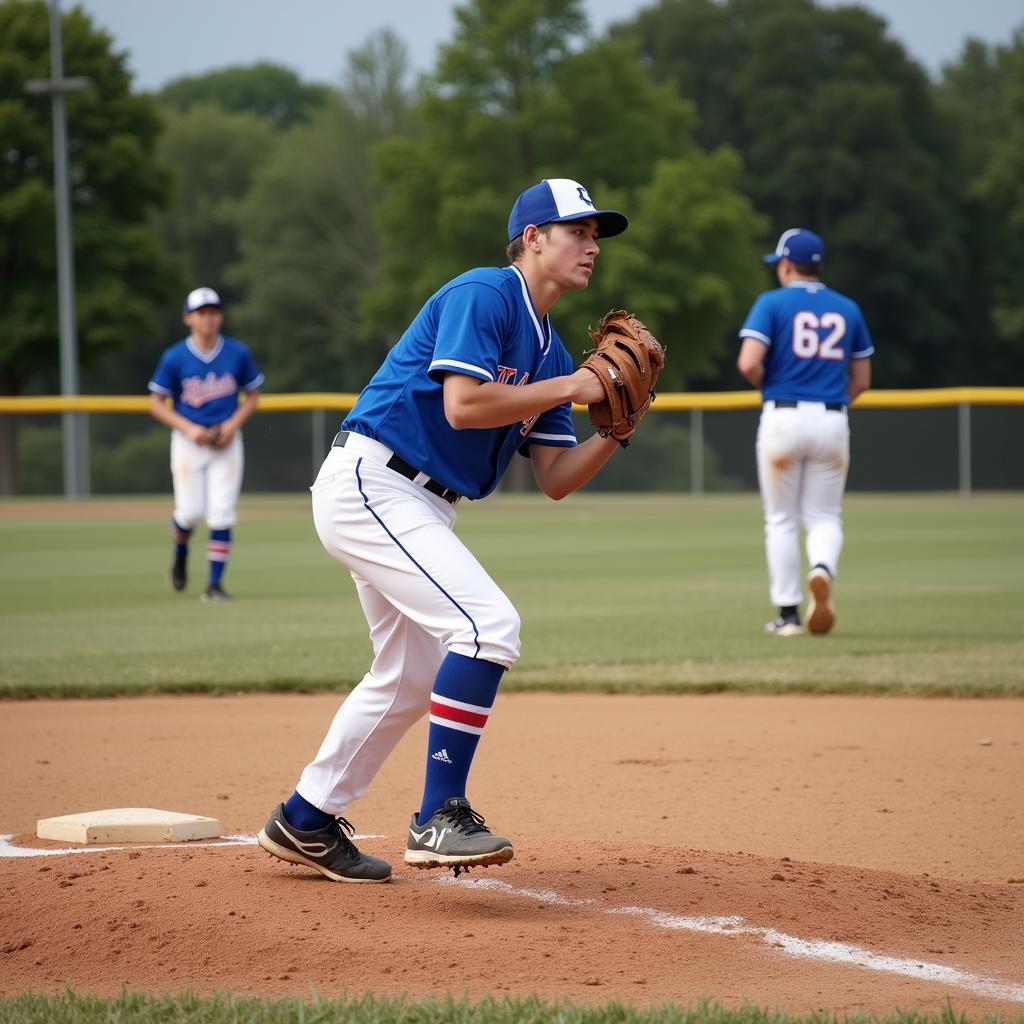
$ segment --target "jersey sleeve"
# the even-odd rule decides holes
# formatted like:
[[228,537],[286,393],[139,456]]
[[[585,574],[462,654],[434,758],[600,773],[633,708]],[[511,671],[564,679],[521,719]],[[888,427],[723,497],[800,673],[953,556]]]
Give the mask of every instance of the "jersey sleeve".
[[503,339],[508,329],[509,312],[501,293],[489,286],[472,281],[452,288],[438,298],[437,330],[433,356],[428,368],[429,377],[440,384],[445,372],[456,372],[490,382],[497,381]]
[[239,381],[241,390],[248,392],[254,391],[260,388],[264,382],[264,376],[256,364],[251,352],[248,347],[243,345]]
[[771,293],[764,293],[756,299],[739,331],[739,338],[751,338],[767,346],[771,346],[775,327],[774,304],[771,298]]
[[172,355],[172,349],[167,349],[162,355],[148,385],[148,391],[165,396],[174,397],[180,388],[180,374]]
[[856,307],[857,313],[855,320],[855,325],[851,342],[850,355],[851,359],[862,359],[869,358],[874,352],[874,346],[863,315],[858,307]]

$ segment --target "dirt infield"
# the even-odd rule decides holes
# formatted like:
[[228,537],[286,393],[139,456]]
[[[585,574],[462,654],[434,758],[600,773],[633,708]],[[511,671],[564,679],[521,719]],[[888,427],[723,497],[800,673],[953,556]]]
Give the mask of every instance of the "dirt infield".
[[[515,838],[516,860],[464,880],[402,866],[405,824],[419,797],[425,727],[411,732],[351,816],[368,851],[396,864],[391,886],[341,886],[270,859],[250,839],[291,785],[336,708],[338,698],[320,695],[6,703],[0,714],[1,832],[17,837],[0,845],[0,992],[79,990],[233,990],[249,994],[360,993],[538,994],[591,1002],[686,1003],[705,994],[731,1006],[747,1000],[788,1011],[887,1012],[895,1007],[938,1012],[948,998],[957,1010],[1024,1015],[1024,842],[1024,702],[805,697],[644,697],[501,695],[474,770],[470,796],[498,830]],[[150,805],[218,816],[233,845],[73,852],[30,839],[37,818],[91,807]]]

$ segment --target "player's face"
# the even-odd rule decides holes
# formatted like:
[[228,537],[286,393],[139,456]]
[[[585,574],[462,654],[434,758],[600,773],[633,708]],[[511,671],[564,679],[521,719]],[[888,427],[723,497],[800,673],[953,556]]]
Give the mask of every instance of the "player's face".
[[220,307],[214,306],[204,306],[192,312],[184,315],[183,319],[195,336],[204,340],[216,339],[220,331],[223,321],[223,313]]
[[541,259],[545,272],[563,291],[584,289],[588,286],[599,250],[597,242],[598,230],[597,222],[593,217],[578,221],[552,224],[548,236],[538,235],[542,242]]

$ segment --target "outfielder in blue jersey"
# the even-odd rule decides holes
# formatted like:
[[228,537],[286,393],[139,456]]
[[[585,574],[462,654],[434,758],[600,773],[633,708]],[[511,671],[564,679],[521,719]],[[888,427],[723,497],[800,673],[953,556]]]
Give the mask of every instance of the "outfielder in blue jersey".
[[849,464],[848,405],[870,385],[870,358],[875,350],[861,311],[853,300],[827,287],[821,279],[825,250],[821,237],[805,229],[790,229],[781,235],[775,252],[763,257],[775,270],[780,288],[759,295],[740,330],[741,348],[737,367],[750,383],[761,389],[763,404],[757,439],[758,477],[765,513],[766,553],[772,602],[780,607],[778,616],[764,626],[767,634],[785,637],[803,633],[798,607],[801,603],[799,531],[801,524],[806,531],[809,600],[806,618],[808,631],[818,635],[830,632],[836,620],[832,592],[842,545],[841,501]]
[[210,533],[207,549],[209,569],[203,600],[223,601],[229,597],[221,584],[229,557],[244,464],[241,428],[255,410],[263,377],[245,343],[220,334],[223,316],[220,298],[212,288],[196,288],[185,299],[183,317],[191,334],[165,350],[149,383],[151,415],[172,429],[171,462],[175,507],[170,526],[175,547],[169,578],[173,590],[186,589],[188,544],[197,522],[205,517]]
[[352,574],[375,649],[372,666],[341,706],[314,760],[304,769],[293,797],[276,809],[259,835],[260,845],[285,861],[307,865],[336,881],[388,881],[391,866],[356,849],[346,834],[352,829],[341,815],[366,788],[403,733],[426,712],[430,721],[423,797],[410,822],[404,859],[413,866],[463,868],[507,862],[514,854],[509,840],[492,834],[465,797],[469,769],[504,673],[520,657],[519,615],[509,600],[453,531],[458,503],[490,494],[516,454],[529,458],[539,489],[557,500],[585,484],[620,446],[596,434],[579,443],[571,416],[571,403],[588,404],[604,396],[595,374],[575,368],[548,315],[562,293],[587,288],[600,250],[598,241],[626,230],[626,217],[615,211],[597,209],[583,185],[568,179],[547,179],[521,193],[510,214],[507,268],[476,268],[450,281],[429,298],[347,415],[312,489],[314,520],[323,547]]

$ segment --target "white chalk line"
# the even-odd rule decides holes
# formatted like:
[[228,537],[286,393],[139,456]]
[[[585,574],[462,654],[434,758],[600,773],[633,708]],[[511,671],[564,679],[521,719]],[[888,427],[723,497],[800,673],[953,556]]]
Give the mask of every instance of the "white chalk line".
[[792,956],[895,974],[958,988],[1001,1001],[1024,1002],[1024,984],[982,977],[954,967],[878,954],[862,947],[840,942],[804,939],[775,929],[749,925],[741,916],[680,916],[656,909],[634,906],[609,906],[594,899],[568,897],[554,891],[519,888],[492,878],[461,880],[446,875],[436,880],[441,884],[473,887],[559,906],[596,908],[605,914],[636,917],[657,928],[721,935],[745,935],[760,938],[766,945]]
[[[490,878],[456,879],[446,873],[434,880],[439,884],[478,888],[558,906],[596,908],[609,915],[636,917],[657,928],[721,935],[746,935],[760,938],[766,945],[792,956],[895,974],[963,989],[997,1000],[1024,1003],[1024,984],[981,977],[946,965],[882,955],[855,945],[832,941],[803,939],[774,929],[750,925],[740,916],[682,916],[651,908],[632,906],[608,906],[595,899],[567,897],[553,890],[537,890],[518,887]],[[226,835],[222,841],[201,843],[137,844],[100,847],[90,846],[54,849],[36,849],[11,845],[12,835],[0,835],[0,857],[42,857],[146,849],[192,849],[208,847],[246,846],[257,844],[255,835]],[[352,837],[357,840],[387,838],[382,835],[359,835]]]

